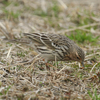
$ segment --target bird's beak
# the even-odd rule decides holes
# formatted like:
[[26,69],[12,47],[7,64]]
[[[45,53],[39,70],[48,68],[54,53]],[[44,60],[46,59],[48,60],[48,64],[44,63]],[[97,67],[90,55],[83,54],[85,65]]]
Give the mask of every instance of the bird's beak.
[[82,66],[85,67],[84,64],[84,62],[81,62]]

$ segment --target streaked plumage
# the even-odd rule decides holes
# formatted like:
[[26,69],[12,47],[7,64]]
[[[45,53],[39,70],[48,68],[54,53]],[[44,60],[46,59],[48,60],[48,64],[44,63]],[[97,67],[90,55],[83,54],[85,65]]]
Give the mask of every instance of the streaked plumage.
[[20,41],[17,42],[21,42],[31,45],[31,48],[32,46],[35,50],[36,51],[39,53],[41,53],[41,56],[47,60],[48,61],[55,61],[55,57],[56,55],[56,60],[59,61],[67,61],[71,60],[80,62],[84,67],[83,61],[84,63],[85,54],[84,56],[84,51],[71,40],[65,36],[56,34],[52,34],[38,33],[22,33],[26,36],[27,40],[26,38],[25,41],[20,40]]

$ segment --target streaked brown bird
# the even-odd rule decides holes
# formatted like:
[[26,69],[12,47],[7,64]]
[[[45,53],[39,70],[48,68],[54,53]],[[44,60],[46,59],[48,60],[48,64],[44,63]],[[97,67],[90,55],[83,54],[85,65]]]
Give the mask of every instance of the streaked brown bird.
[[26,37],[28,39],[24,39],[25,41],[20,40],[22,39],[16,41],[24,43],[31,45],[35,50],[37,52],[41,54],[41,58],[42,57],[48,61],[55,61],[55,56],[56,58],[56,60],[59,61],[68,61],[72,60],[73,61],[77,61],[81,63],[84,68],[84,62],[85,56],[84,51],[71,40],[67,37],[62,35],[54,34],[37,33],[36,33],[23,33]]

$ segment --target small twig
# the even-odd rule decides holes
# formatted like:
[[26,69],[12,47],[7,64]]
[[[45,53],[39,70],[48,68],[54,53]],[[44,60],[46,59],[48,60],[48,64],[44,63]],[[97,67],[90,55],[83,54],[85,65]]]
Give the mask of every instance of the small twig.
[[30,82],[30,81],[25,78],[21,76],[20,77],[28,82],[34,87],[37,87]]
[[78,27],[75,27],[67,30],[59,31],[59,33],[64,32],[64,33],[74,31],[78,29],[83,29],[88,27],[92,27],[95,26],[100,25],[100,23],[94,23],[92,24],[86,25]]
[[62,5],[64,9],[67,9],[67,5],[61,0],[58,0],[61,5]]
[[93,70],[98,63],[96,63],[92,68],[90,71],[91,74]]
[[55,65],[57,69],[57,62],[56,64],[57,60],[57,56],[55,54]]
[[58,74],[64,70],[67,66],[64,66],[60,71],[56,72]]
[[91,19],[97,22],[100,22],[100,18],[98,18],[91,16]]
[[96,48],[91,48],[85,50],[91,51],[95,51],[100,50],[100,47],[94,47]]
[[22,45],[21,47],[19,43],[17,46],[16,44],[17,47],[25,51],[29,51],[27,49],[22,47]]
[[85,31],[89,33],[89,32],[93,33],[100,34],[100,32],[93,31],[86,29],[79,29]]
[[100,52],[96,52],[96,53],[88,55],[85,57],[85,61],[89,59],[89,57],[99,54],[100,56]]
[[41,0],[41,7],[44,12],[47,12],[46,1],[45,0]]
[[[7,66],[3,64],[2,68],[1,66],[0,69],[0,70],[3,69],[10,68],[11,66],[12,65]],[[5,66],[5,67],[4,68],[4,66]]]
[[[41,57],[39,57],[40,56],[40,54],[37,55],[35,56],[34,59],[31,60],[32,63],[31,63],[31,65],[27,67],[24,71],[26,71],[29,67],[32,67],[35,62],[41,59]],[[39,57],[39,58],[38,58]]]
[[57,67],[56,67],[49,63],[46,63],[47,67],[48,65],[52,67],[56,70],[57,70]]
[[40,53],[37,55],[29,61],[24,63],[23,64],[23,65],[31,63],[35,60],[34,59],[38,58],[38,57],[42,54]]
[[31,29],[36,31],[37,30],[34,26],[30,25],[29,26]]
[[5,35],[7,39],[10,39],[9,35],[7,34],[9,34],[6,30],[5,26],[1,23],[0,24],[0,31]]
[[12,49],[12,48],[11,46],[9,50],[6,58],[9,58],[10,53]]

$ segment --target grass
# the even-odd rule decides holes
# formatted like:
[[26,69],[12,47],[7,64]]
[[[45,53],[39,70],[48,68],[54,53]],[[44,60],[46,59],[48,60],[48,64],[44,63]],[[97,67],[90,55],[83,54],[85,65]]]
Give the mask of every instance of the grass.
[[68,37],[73,40],[76,41],[78,42],[76,43],[85,43],[83,42],[88,43],[95,43],[96,44],[98,40],[99,36],[94,37],[92,33],[87,33],[81,30],[76,30],[75,32],[71,33]]
[[58,2],[54,2],[52,7],[51,10],[52,11],[54,12],[54,16],[57,17],[58,17],[59,12],[60,14],[60,9],[57,3]]
[[45,12],[43,11],[38,10],[40,11],[36,11],[33,13],[39,16],[44,17],[50,16]]
[[21,57],[25,57],[25,53],[21,51],[22,52],[17,52],[17,56]]
[[[71,20],[74,21],[77,25],[78,26],[88,25],[89,24],[94,23],[94,21],[90,16],[94,17],[97,16],[93,13],[95,12],[91,12],[87,10],[82,10],[84,11],[80,14],[75,15],[78,16],[74,19]],[[80,13],[80,12],[79,11],[79,13]]]
[[9,11],[5,9],[2,11],[6,14],[4,15],[9,19],[13,19],[11,18],[16,19],[20,16],[20,12],[19,11],[15,12],[13,11]]
[[6,8],[8,6],[12,3],[10,1],[3,0],[2,2]]
[[98,94],[96,89],[94,89],[92,94],[89,90],[88,92],[89,96],[93,99],[91,100],[100,100],[100,94]]
[[[77,29],[73,31],[66,33],[69,38],[74,41],[85,51],[86,55],[86,56],[90,55],[85,62],[85,68],[83,69],[79,69],[78,64],[79,63],[65,61],[61,62],[59,61],[55,63],[56,62],[48,62],[53,65],[58,70],[55,70],[49,66],[47,69],[44,61],[44,64],[40,64],[40,62],[36,62],[32,67],[31,64],[22,64],[24,61],[28,61],[32,60],[34,56],[32,52],[33,48],[28,49],[27,52],[25,51],[28,47],[23,45],[21,45],[23,48],[19,48],[15,45],[11,43],[6,43],[3,39],[4,33],[3,35],[0,29],[0,33],[0,68],[0,83],[0,88],[4,87],[8,87],[0,90],[0,99],[8,99],[13,98],[11,99],[25,100],[29,99],[32,100],[39,99],[43,98],[43,100],[49,99],[56,100],[64,100],[68,99],[75,100],[100,100],[99,90],[100,90],[99,82],[100,80],[99,76],[100,68],[99,69],[100,63],[99,64],[100,58],[100,53],[99,55],[100,49],[100,45],[99,30],[99,26],[95,26],[82,29]],[[17,38],[23,38],[23,34],[21,37],[21,33],[27,32],[31,33],[32,32],[41,32],[54,33],[58,34],[61,30],[61,34],[65,34],[66,30],[70,30],[71,28],[83,26],[92,24],[93,23],[99,23],[91,18],[91,16],[97,18],[100,14],[99,14],[97,9],[98,5],[95,5],[96,1],[94,4],[94,7],[90,9],[90,5],[84,3],[85,5],[79,4],[77,0],[76,3],[71,2],[69,3],[68,4],[66,0],[61,0],[61,2],[59,2],[55,0],[44,0],[44,2],[42,2],[34,0],[25,1],[21,0],[19,1],[7,0],[9,1],[3,0],[0,4],[1,9],[0,11],[1,17],[0,15],[0,20],[1,24],[0,25],[3,24],[6,30],[7,31],[12,34]],[[9,60],[7,57],[8,51],[11,47],[12,45],[13,49],[9,52]],[[57,72],[62,68],[66,66],[68,66],[58,74]],[[97,63],[92,72],[91,74],[90,72],[91,70],[96,63]],[[91,31],[92,27],[95,31],[95,33],[92,33]],[[97,78],[92,76],[94,75],[98,77]],[[45,8],[42,4],[46,5]],[[98,88],[97,90],[95,86],[99,87]],[[64,9],[66,5],[67,9]],[[43,7],[46,9],[44,10],[42,9]],[[88,32],[84,30],[84,29],[88,30]],[[20,62],[23,61],[20,65],[19,62]],[[26,49],[24,50],[23,50],[24,47]],[[78,12],[80,13],[75,13]]]
[[11,5],[14,5],[14,7],[17,6],[15,7],[19,6],[19,3],[18,2],[14,2],[13,0],[13,2],[4,0],[4,1],[1,3],[5,5],[1,8],[3,12],[4,15],[5,13],[6,18],[15,20],[16,19],[21,15],[21,9],[16,11],[12,8],[13,9],[8,10],[10,9],[6,9]]
[[[39,7],[38,9],[34,9],[34,10],[33,14],[43,17],[54,17],[52,16],[58,17],[59,12],[60,14],[60,9],[56,1],[54,1],[52,6],[49,7],[46,12],[44,11]],[[49,13],[48,14],[48,12],[49,12]]]

